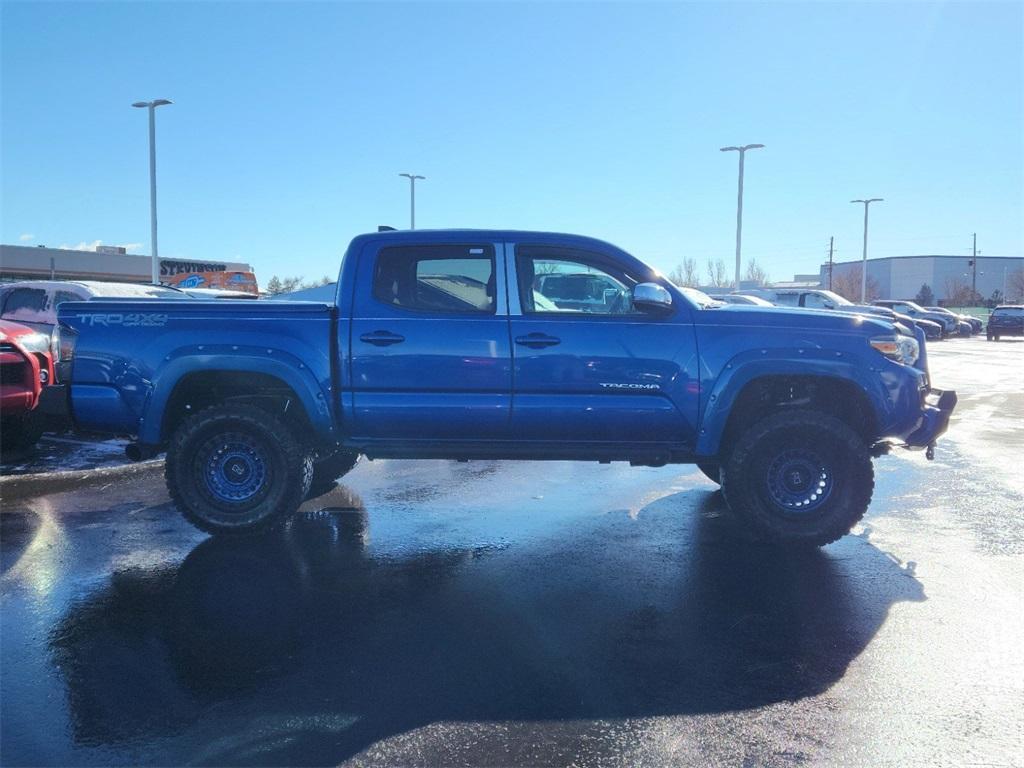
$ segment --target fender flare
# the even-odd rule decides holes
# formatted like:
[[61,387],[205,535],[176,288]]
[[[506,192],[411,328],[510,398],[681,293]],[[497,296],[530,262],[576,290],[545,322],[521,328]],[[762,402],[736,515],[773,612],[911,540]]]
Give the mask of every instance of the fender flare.
[[317,382],[310,368],[289,353],[263,348],[242,347],[226,350],[205,346],[202,350],[197,347],[181,348],[170,354],[155,376],[139,422],[139,443],[155,445],[163,442],[163,419],[170,397],[181,380],[190,374],[222,371],[226,372],[257,373],[275,377],[295,392],[318,438],[327,443],[335,440],[331,403],[325,391],[330,392],[330,382],[321,384]]
[[888,411],[886,394],[877,372],[865,359],[842,351],[816,348],[801,349],[798,356],[794,357],[791,350],[756,350],[744,352],[730,359],[723,368],[703,399],[703,414],[696,446],[696,455],[708,457],[717,455],[728,420],[739,396],[746,386],[757,379],[772,376],[811,376],[840,380],[856,385],[872,406],[878,425],[884,425]]

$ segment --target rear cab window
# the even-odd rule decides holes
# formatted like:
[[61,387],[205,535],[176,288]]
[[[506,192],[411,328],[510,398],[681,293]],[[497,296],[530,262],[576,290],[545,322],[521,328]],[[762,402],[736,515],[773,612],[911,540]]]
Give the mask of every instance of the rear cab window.
[[56,323],[55,310],[51,305],[47,290],[43,288],[22,287],[13,289],[7,293],[0,311],[0,318],[8,320],[41,323]]

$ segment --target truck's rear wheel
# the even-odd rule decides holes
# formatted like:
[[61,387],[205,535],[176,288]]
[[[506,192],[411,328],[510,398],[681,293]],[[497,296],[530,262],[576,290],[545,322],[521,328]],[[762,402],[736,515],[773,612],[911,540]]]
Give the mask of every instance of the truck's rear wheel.
[[166,483],[172,498],[186,519],[204,531],[217,534],[248,534],[271,527],[289,517],[304,500],[312,479],[312,460],[287,425],[272,414],[253,406],[229,403],[208,408],[185,420],[175,432],[168,449],[165,469]]
[[866,512],[873,492],[873,469],[867,446],[857,433],[840,420],[820,412],[794,411],[773,414],[754,424],[738,440],[723,468],[723,492],[730,509],[743,529],[755,539],[784,544],[823,546],[847,534]]

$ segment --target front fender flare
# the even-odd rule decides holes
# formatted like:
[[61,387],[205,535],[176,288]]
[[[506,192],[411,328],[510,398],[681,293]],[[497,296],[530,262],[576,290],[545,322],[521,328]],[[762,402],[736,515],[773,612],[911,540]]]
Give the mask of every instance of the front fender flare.
[[884,422],[883,414],[886,410],[886,399],[877,372],[862,358],[842,351],[815,348],[801,349],[796,357],[791,350],[757,350],[741,353],[728,361],[702,400],[702,418],[696,446],[696,455],[706,457],[716,456],[730,415],[739,395],[750,382],[768,376],[813,376],[842,380],[854,383],[865,394],[875,411],[875,415],[879,423]]

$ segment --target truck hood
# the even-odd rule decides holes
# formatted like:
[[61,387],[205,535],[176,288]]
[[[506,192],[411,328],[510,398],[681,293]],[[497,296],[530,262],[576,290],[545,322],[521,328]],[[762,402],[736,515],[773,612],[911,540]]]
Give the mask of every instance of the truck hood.
[[868,336],[891,334],[901,332],[897,326],[880,316],[857,312],[854,307],[844,311],[783,307],[764,307],[745,305],[726,304],[701,310],[701,315],[710,322],[726,325],[750,325],[762,328],[788,328],[809,331],[859,333]]

